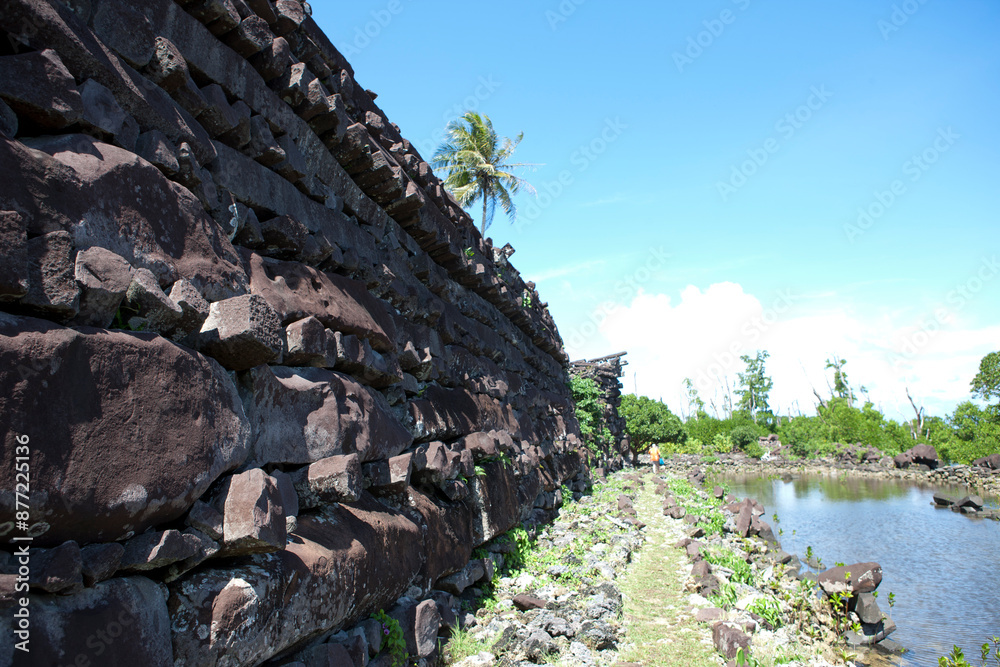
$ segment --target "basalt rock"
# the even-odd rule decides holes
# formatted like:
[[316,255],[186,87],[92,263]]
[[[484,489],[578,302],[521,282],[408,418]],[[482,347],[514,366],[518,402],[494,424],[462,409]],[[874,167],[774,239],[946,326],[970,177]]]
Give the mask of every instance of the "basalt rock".
[[[589,486],[588,464],[572,401],[562,340],[539,293],[508,261],[513,248],[493,249],[410,142],[355,80],[351,65],[313,22],[306,2],[257,0],[9,0],[0,4],[0,25],[10,39],[0,55],[0,414],[0,451],[8,462],[28,446],[32,477],[30,526],[38,567],[32,586],[32,659],[40,664],[253,665],[273,658],[382,664],[390,661],[371,613],[403,605],[412,655],[435,661],[439,626],[458,627],[458,601],[430,587],[466,571],[473,552],[521,523],[532,530],[557,516],[565,490],[578,495]],[[594,361],[614,442],[601,464],[614,469],[628,447],[616,409],[622,354]],[[601,613],[579,630],[579,650],[614,643],[611,617]],[[0,470],[0,509],[5,516],[15,510],[13,466]],[[558,622],[538,629],[535,654],[551,645],[543,638],[568,634]],[[492,578],[500,552],[478,560],[474,580]],[[13,580],[0,574],[0,606],[13,602]],[[639,524],[624,505],[622,526]]]
[[[32,446],[33,520],[49,525],[34,539],[37,545],[54,545],[71,538],[82,544],[120,539],[181,516],[217,477],[241,464],[246,457],[249,428],[233,382],[216,362],[152,334],[68,329],[46,321],[0,314],[0,404],[9,426],[2,443],[4,455],[13,459],[19,433],[29,438]],[[12,466],[1,473],[0,503],[6,512],[14,512],[14,482]],[[213,415],[211,420],[191,420],[191,414]]]

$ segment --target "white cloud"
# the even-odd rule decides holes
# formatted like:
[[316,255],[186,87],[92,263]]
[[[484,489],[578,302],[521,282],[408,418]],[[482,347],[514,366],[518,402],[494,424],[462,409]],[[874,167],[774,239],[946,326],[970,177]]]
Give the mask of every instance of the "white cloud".
[[669,295],[640,292],[626,305],[615,306],[598,326],[602,340],[591,339],[579,350],[570,345],[571,355],[599,356],[598,345],[606,345],[605,350],[628,350],[625,389],[665,400],[676,412],[687,408],[682,398],[684,377],[692,378],[706,403],[713,399],[720,408],[726,379],[733,387],[743,366],[739,356],[766,349],[770,354],[766,367],[774,382],[770,404],[784,412],[814,413],[813,387],[826,397],[831,372],[825,369],[826,360],[836,355],[848,361],[845,369],[855,391],[864,385],[872,401],[894,419],[908,418],[913,411],[905,396],[906,387],[931,414],[943,415],[969,396],[969,384],[983,355],[1000,347],[1000,326],[978,329],[961,328],[953,317],[900,323],[897,312],[867,319],[842,308],[819,307],[813,299],[782,292],[762,298],[746,293],[740,284],[726,282],[711,285],[706,290],[690,285],[682,290],[677,301]]

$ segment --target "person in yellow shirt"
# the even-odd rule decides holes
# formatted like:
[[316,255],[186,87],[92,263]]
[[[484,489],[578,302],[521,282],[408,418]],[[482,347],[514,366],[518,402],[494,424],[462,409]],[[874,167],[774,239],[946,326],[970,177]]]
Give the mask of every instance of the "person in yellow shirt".
[[659,475],[659,465],[661,457],[660,451],[657,444],[654,443],[651,447],[649,451],[651,461],[653,466],[654,474]]

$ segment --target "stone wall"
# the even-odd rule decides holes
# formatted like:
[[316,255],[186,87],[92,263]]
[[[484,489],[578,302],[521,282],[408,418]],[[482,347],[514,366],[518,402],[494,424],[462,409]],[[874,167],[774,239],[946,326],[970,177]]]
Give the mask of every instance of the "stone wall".
[[[519,523],[550,514],[562,483],[581,484],[585,472],[569,393],[563,344],[544,303],[445,191],[441,181],[355,79],[352,68],[308,16],[308,6],[293,0],[5,0],[0,7],[0,273],[0,513],[0,664],[251,665],[305,660],[309,665],[363,665],[378,652],[380,631],[365,620],[378,609],[391,610],[406,632],[411,654],[431,659],[439,626],[453,625],[457,594],[494,571],[504,548],[490,541]],[[21,564],[30,561],[30,634],[17,636]],[[17,493],[14,460],[24,453],[31,473],[27,510]],[[28,636],[30,655],[10,645]],[[481,544],[490,556],[470,559]]]
[[620,379],[623,375],[622,367],[628,364],[623,358],[627,353],[623,352],[594,359],[574,361],[570,364],[569,372],[572,377],[589,379],[595,382],[602,395],[601,403],[603,408],[602,423],[596,426],[599,432],[605,427],[611,435],[609,443],[602,447],[598,463],[602,468],[617,470],[623,467],[630,451],[624,418],[619,413],[622,391]]

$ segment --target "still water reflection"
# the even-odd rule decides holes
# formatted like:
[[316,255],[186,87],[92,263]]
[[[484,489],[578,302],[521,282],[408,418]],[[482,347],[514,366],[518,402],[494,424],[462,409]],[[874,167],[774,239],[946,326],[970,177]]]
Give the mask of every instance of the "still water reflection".
[[[757,498],[764,506],[771,523],[776,512],[779,522],[774,527],[785,550],[803,558],[809,546],[828,568],[839,562],[879,561],[883,569],[879,605],[888,614],[887,593],[895,592],[896,602],[891,612],[898,627],[892,638],[910,649],[901,661],[902,666],[937,667],[939,657],[948,654],[955,643],[964,649],[966,657],[979,655],[978,647],[990,636],[1000,635],[1000,522],[972,519],[931,506],[935,489],[957,498],[967,494],[964,488],[918,486],[897,480],[801,476],[780,479],[728,478],[733,494]],[[988,499],[988,505],[997,506],[995,499]]]

